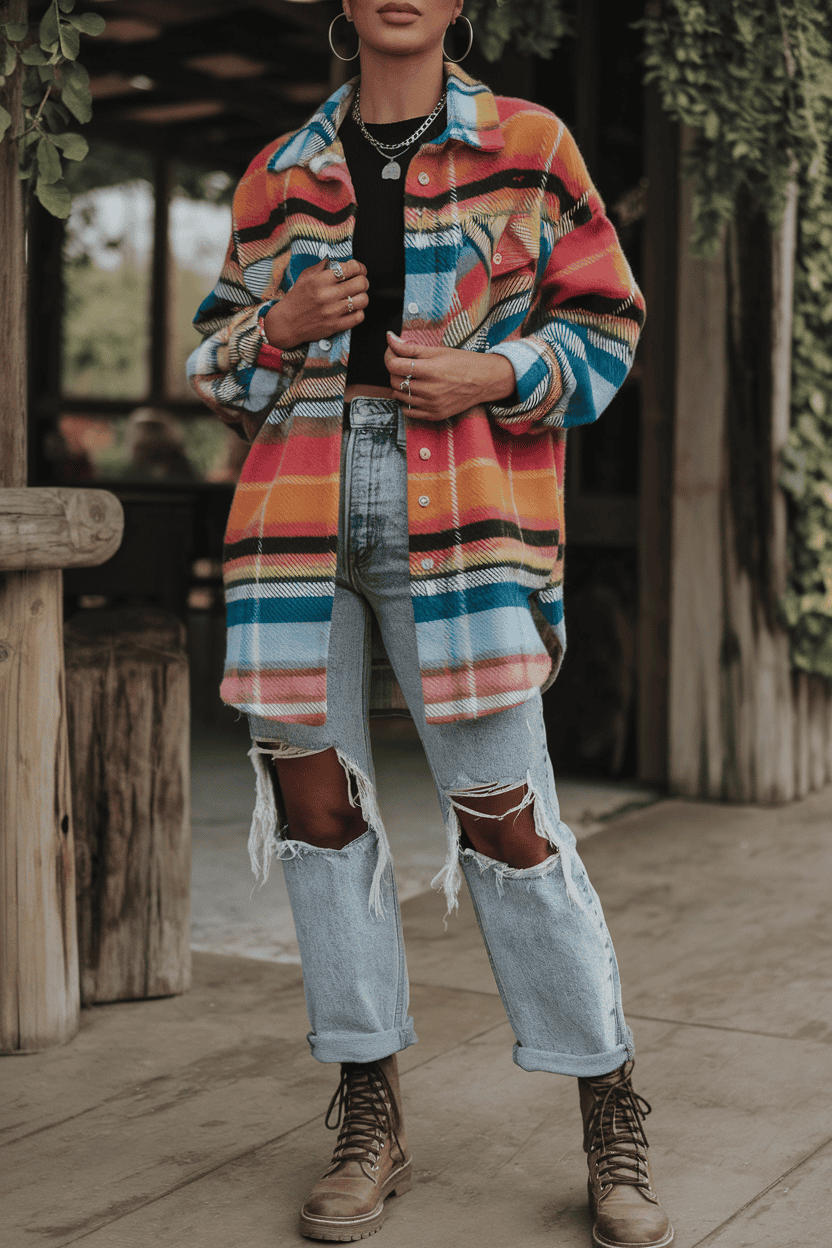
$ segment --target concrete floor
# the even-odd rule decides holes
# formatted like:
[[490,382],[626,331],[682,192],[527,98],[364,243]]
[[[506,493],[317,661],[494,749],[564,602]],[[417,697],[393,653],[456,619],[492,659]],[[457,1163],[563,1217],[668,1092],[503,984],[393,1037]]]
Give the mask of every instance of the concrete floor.
[[[760,809],[665,801],[612,817],[580,849],[604,904],[621,963],[626,1010],[638,1044],[637,1087],[656,1107],[647,1124],[657,1183],[677,1229],[677,1248],[805,1248],[832,1245],[832,998],[829,991],[832,789],[786,808]],[[297,1205],[329,1155],[333,1139],[321,1119],[338,1074],[309,1058],[300,970],[293,963],[269,960],[197,952],[193,990],[183,997],[85,1010],[79,1037],[62,1049],[0,1062],[0,1238],[5,1248],[83,1243],[92,1248],[261,1248],[300,1243],[295,1227]],[[373,1243],[398,1248],[586,1247],[590,1241],[575,1081],[521,1071],[511,1063],[511,1037],[468,903],[444,931],[442,898],[420,891],[402,905],[419,1044],[402,1055],[403,1087],[417,1181],[412,1192],[389,1205],[389,1219]]]

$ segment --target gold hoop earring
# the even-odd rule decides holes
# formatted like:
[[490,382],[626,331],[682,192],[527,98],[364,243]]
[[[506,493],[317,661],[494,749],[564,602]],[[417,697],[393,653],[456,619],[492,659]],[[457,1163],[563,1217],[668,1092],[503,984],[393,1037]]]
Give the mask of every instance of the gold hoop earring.
[[337,51],[333,43],[332,34],[333,28],[338,20],[343,17],[351,24],[345,13],[341,12],[334,18],[330,24],[329,31],[329,44],[333,54],[340,60],[344,62],[348,62],[354,60],[359,56],[361,47],[361,41],[359,36],[359,42],[358,49],[354,55],[350,57],[341,56]]
[[467,48],[461,57],[457,58],[450,57],[446,52],[444,46],[444,36],[443,39],[443,53],[446,60],[452,63],[459,63],[467,57],[472,48],[474,36],[473,27],[471,21],[464,14],[460,15],[461,19],[466,21],[469,29],[469,39]]

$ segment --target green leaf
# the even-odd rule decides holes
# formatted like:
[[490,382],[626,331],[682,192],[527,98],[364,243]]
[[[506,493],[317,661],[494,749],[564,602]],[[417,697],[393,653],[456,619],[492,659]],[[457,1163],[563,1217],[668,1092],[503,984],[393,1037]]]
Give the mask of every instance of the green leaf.
[[12,115],[0,104],[0,140],[2,140],[12,123]]
[[57,100],[51,98],[46,101],[41,114],[44,122],[50,131],[61,131],[72,122],[72,117],[68,110]]
[[74,7],[75,3],[75,0],[58,0],[60,10],[64,13],[70,13]]
[[62,67],[62,73],[65,81],[71,82],[80,87],[85,87],[89,85],[90,79],[89,73],[82,64],[76,62]]
[[41,83],[46,84],[52,84],[55,80],[55,73],[54,66],[50,64],[43,66],[38,66],[38,73]]
[[105,19],[98,14],[92,13],[72,16],[68,20],[78,31],[91,36],[98,36],[102,34],[106,27]]
[[62,177],[62,168],[59,153],[47,137],[41,137],[37,147],[38,178],[49,185],[55,183]]
[[67,22],[60,22],[60,44],[62,53],[67,60],[75,61],[79,54],[80,48],[80,34],[74,27]]
[[33,45],[20,53],[20,58],[23,63],[30,66],[42,66],[48,64],[48,58],[40,47]]
[[84,123],[88,122],[92,115],[92,97],[88,86],[78,84],[74,77],[64,83],[61,95],[62,102],[79,122]]
[[69,217],[71,210],[71,194],[65,182],[46,183],[39,177],[36,184],[35,193],[42,206],[52,215],[60,219],[65,219]]
[[57,4],[52,0],[41,20],[39,27],[39,41],[43,50],[51,50],[59,41],[59,24]]
[[61,149],[64,157],[69,160],[76,161],[83,160],[89,151],[88,141],[81,135],[74,132],[65,132],[49,136],[54,144]]
[[9,43],[5,43],[3,51],[3,66],[1,71],[4,76],[10,75],[13,71],[16,65],[17,58],[17,54],[15,50]]
[[26,23],[15,23],[11,22],[5,24],[4,31],[6,38],[12,42],[20,42],[24,40],[28,32],[28,27]]

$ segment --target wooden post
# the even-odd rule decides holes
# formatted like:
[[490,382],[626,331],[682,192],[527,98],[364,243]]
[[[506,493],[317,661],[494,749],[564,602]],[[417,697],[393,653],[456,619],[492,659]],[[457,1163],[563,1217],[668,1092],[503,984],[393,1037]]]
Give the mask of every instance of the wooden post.
[[[32,540],[32,506],[26,486],[26,282],[24,209],[13,138],[21,127],[20,72],[15,72],[0,95],[14,122],[0,149],[0,459],[0,534],[0,878],[0,1053],[33,1051],[63,1042],[78,1029],[79,1000],[73,849],[69,785],[63,661],[61,560]],[[31,492],[54,513],[46,528],[54,535],[61,532],[64,552],[75,548],[67,511],[84,512],[67,498],[66,525],[56,517],[56,499]],[[0,22],[26,22],[29,13],[26,0],[0,0]],[[85,557],[91,564],[108,557],[112,549],[93,540]],[[9,562],[4,562],[4,542],[9,548]]]
[[723,264],[699,260],[690,254],[693,187],[687,179],[680,181],[678,277],[678,340],[676,371],[672,545],[669,725],[669,783],[672,791],[689,796],[717,796],[722,790],[721,710],[720,705],[722,638],[722,496],[724,488],[724,430],[727,381],[726,350],[726,288]]
[[645,140],[647,188],[647,212],[645,225],[644,288],[649,313],[640,349],[642,368],[641,448],[638,547],[638,640],[637,753],[639,778],[653,784],[666,785],[668,770],[668,705],[671,533],[677,303],[676,274],[679,250],[678,187],[678,126],[663,111],[657,90],[652,86],[645,91]]
[[172,189],[172,163],[168,156],[160,153],[156,156],[154,172],[154,210],[153,255],[150,309],[151,348],[150,353],[150,402],[163,407],[168,389],[167,384],[170,313],[170,250],[169,227],[170,200]]
[[[13,118],[12,124],[0,146],[0,301],[0,357],[2,361],[0,393],[0,486],[21,486],[26,484],[26,402],[27,380],[26,353],[26,282],[24,204],[17,172],[17,151],[11,136],[19,131],[21,122],[21,75],[18,68],[0,91],[0,99]],[[27,21],[27,0],[0,0],[0,23]]]

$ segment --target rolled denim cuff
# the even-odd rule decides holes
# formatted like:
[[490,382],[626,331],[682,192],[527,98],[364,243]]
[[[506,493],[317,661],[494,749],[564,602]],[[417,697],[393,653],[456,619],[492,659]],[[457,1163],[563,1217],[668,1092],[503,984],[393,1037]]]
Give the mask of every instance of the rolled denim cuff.
[[513,1059],[516,1064],[526,1071],[541,1071],[581,1077],[596,1077],[616,1070],[634,1055],[634,1046],[631,1032],[627,1042],[605,1052],[581,1056],[572,1054],[541,1051],[515,1044],[513,1050]]
[[320,1036],[310,1033],[306,1036],[313,1054],[317,1061],[328,1063],[355,1062],[362,1063],[377,1061],[403,1050],[418,1042],[412,1018],[408,1017],[403,1027],[384,1032],[365,1034],[349,1033],[331,1033]]

